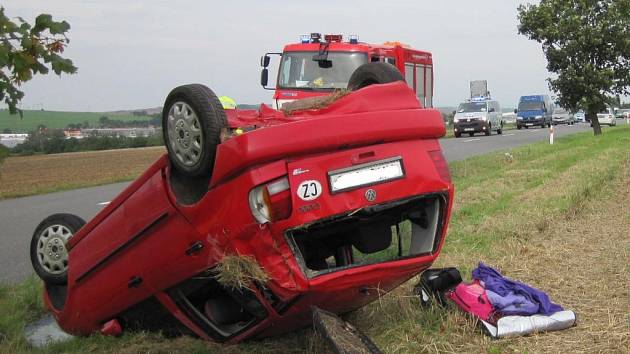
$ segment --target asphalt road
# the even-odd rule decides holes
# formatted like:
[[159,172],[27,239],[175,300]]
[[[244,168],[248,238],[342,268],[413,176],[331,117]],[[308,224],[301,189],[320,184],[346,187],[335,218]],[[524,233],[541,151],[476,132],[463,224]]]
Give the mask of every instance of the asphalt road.
[[[31,266],[29,256],[29,245],[32,234],[38,223],[50,214],[62,212],[79,215],[87,221],[92,217],[109,201],[127,185],[127,182],[109,185],[14,199],[0,201],[0,283],[19,281],[33,272]],[[479,134],[472,137],[453,138],[440,140],[446,159],[450,161],[460,160],[472,156],[500,150],[504,150],[534,142],[548,139],[549,134],[548,129],[537,129],[510,130],[501,135],[484,136]],[[578,124],[573,126],[559,126],[555,128],[555,137],[592,129],[586,124]]]

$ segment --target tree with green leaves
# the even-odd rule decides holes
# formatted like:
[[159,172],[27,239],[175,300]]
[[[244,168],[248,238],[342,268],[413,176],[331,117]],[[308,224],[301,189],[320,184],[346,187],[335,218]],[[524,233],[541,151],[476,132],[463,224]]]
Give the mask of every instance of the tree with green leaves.
[[547,69],[554,74],[548,81],[551,89],[558,95],[558,101],[561,106],[572,111],[584,109],[586,116],[592,123],[595,136],[602,133],[596,114],[606,109],[606,105],[614,95],[628,95],[630,86],[630,0],[541,0],[539,4],[520,5],[518,9],[519,33],[542,44],[542,49],[548,62]]
[[25,95],[19,88],[21,84],[30,80],[37,74],[47,74],[51,68],[57,76],[63,73],[72,74],[77,71],[71,60],[61,56],[69,40],[66,35],[70,28],[67,21],[54,21],[50,14],[41,14],[36,17],[34,26],[30,24],[20,17],[13,20],[6,16],[4,8],[0,6],[0,98],[8,107],[11,114],[22,113],[16,106]]

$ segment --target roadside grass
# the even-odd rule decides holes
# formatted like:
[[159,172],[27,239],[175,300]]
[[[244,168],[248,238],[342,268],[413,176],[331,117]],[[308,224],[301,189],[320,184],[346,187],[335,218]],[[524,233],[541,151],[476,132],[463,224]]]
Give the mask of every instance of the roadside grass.
[[165,152],[165,147],[157,147],[96,151],[57,154],[24,156],[8,156],[0,166],[0,199],[18,197],[113,183],[131,180],[135,178]]
[[[492,340],[480,333],[476,322],[450,306],[445,309],[434,306],[422,308],[412,293],[417,277],[371,304],[344,317],[369,336],[386,353],[448,352],[622,352],[630,346],[630,294],[627,289],[630,279],[630,239],[626,236],[630,225],[628,200],[630,196],[630,127],[606,130],[604,136],[594,137],[589,131],[558,139],[554,145],[539,143],[511,150],[509,158],[503,151],[452,163],[451,171],[456,188],[456,200],[445,246],[435,266],[457,266],[466,280],[479,260],[499,269],[507,276],[523,281],[548,292],[553,300],[576,311],[580,320],[577,327],[563,331],[512,339]],[[43,350],[30,349],[23,338],[22,327],[42,314],[41,284],[32,277],[19,285],[0,287],[0,313],[9,314],[0,320],[0,352],[83,352],[160,353],[177,352],[210,353],[326,353],[325,344],[308,328],[281,337],[249,342],[227,347],[186,337],[169,340],[158,334],[128,333],[120,338],[94,336],[51,345]]]

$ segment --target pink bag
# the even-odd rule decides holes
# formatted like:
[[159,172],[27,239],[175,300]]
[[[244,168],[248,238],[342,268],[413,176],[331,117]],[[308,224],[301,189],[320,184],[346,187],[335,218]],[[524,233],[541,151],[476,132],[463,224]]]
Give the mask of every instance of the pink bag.
[[454,302],[460,309],[481,319],[487,321],[491,320],[491,316],[493,312],[493,308],[485,292],[485,289],[480,285],[478,281],[474,281],[473,283],[461,283],[453,290],[446,293],[446,296]]

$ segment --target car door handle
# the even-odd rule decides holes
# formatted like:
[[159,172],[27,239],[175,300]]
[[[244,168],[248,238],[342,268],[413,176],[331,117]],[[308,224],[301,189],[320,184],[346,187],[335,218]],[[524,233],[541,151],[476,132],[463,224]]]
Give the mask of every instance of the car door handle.
[[197,241],[190,245],[190,246],[185,252],[185,253],[187,256],[191,256],[199,252],[203,249],[204,246],[202,242],[201,241]]

